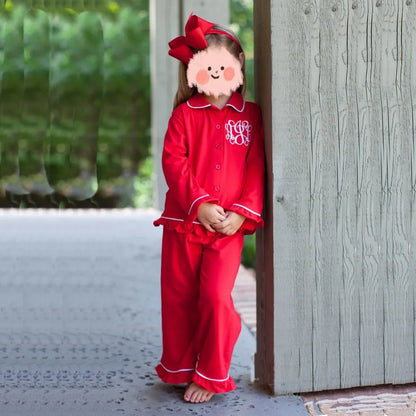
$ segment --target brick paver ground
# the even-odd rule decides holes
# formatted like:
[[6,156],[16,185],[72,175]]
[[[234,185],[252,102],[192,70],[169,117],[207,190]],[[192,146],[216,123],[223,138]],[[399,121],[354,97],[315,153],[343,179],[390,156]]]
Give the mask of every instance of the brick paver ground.
[[239,271],[233,292],[233,297],[235,308],[240,315],[245,325],[247,326],[255,338],[256,334],[256,286],[255,271],[252,269],[248,269],[242,266],[241,265]]
[[[306,393],[302,395],[306,407],[311,416],[319,416],[323,415],[330,416],[416,416],[416,384],[408,384],[406,385],[389,385],[347,389],[310,393]],[[245,323],[253,334],[256,334],[256,282],[254,272],[241,266],[234,290],[233,295],[236,308],[241,315]]]

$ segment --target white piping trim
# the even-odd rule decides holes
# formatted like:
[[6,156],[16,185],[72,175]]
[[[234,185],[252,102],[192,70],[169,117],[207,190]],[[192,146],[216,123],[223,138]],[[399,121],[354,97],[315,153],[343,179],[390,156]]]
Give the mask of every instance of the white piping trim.
[[197,107],[193,106],[188,102],[190,101],[187,101],[187,105],[191,108],[195,109],[199,109],[204,108],[211,107],[211,104],[206,105]]
[[[203,106],[192,106],[187,100],[187,104],[190,108],[197,109],[207,108],[212,106],[212,104],[208,104]],[[229,106],[233,108],[240,113],[244,111],[245,107],[245,100],[243,100],[243,106],[241,110],[234,106],[234,105],[227,103],[226,106]]]
[[183,222],[185,220],[181,219],[173,218],[171,217],[161,216],[161,218],[168,219],[168,220],[181,221]]
[[244,111],[245,105],[245,99],[243,102],[243,106],[241,110],[240,110],[233,105],[228,103],[225,105],[232,107],[237,111],[241,113],[242,112]]
[[258,213],[242,205],[235,203],[231,205],[233,205],[238,206],[245,209],[250,212],[257,216],[261,217],[261,214]]
[[188,216],[192,210],[192,209],[194,205],[197,201],[206,197],[210,195],[208,194],[201,196],[194,200],[190,207],[189,211],[188,212]]
[[[183,222],[186,220],[182,219],[174,218],[170,217],[162,216],[160,217],[166,219],[170,220]],[[203,224],[197,221],[193,221],[194,224],[202,225]]]
[[190,371],[194,371],[193,367],[192,369],[186,369],[174,370],[170,370],[167,368],[160,362],[159,364],[168,372],[171,373],[176,373]]
[[228,380],[230,376],[228,374],[227,378],[223,379],[215,379],[209,378],[200,373],[196,368],[195,370],[197,374],[205,379],[209,380],[210,381],[223,382]]

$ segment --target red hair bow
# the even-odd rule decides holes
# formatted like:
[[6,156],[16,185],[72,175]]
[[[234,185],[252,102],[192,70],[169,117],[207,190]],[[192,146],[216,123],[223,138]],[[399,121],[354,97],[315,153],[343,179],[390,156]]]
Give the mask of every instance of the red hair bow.
[[191,48],[200,49],[204,49],[208,47],[205,35],[215,24],[207,21],[191,13],[185,27],[185,36],[180,36],[172,40],[169,44],[170,48],[169,55],[187,64],[193,56]]

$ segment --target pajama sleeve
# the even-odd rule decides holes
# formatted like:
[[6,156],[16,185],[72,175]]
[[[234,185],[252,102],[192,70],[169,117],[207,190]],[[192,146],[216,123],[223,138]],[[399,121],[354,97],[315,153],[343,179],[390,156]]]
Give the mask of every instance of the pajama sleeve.
[[246,158],[246,169],[244,183],[242,192],[238,201],[235,201],[229,209],[247,218],[242,227],[242,228],[253,233],[257,227],[262,227],[264,223],[261,215],[263,206],[265,169],[264,138],[263,126],[261,119],[260,109],[257,106],[257,119],[254,125],[252,140],[249,151]]
[[177,109],[173,112],[169,121],[168,128],[165,136],[164,145],[162,156],[162,166],[166,181],[170,192],[180,205],[187,216],[185,222],[192,222],[197,218],[198,210],[201,203],[206,202],[216,203],[218,200],[210,196],[208,192],[201,187],[192,171],[187,155],[188,153],[188,144],[182,114]]

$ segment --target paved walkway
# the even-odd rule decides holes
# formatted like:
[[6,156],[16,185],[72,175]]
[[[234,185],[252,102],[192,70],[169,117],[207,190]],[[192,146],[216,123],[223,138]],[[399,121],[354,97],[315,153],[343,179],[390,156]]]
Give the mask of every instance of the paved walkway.
[[182,402],[183,389],[160,383],[153,371],[161,352],[159,286],[159,265],[161,230],[152,226],[152,221],[158,214],[154,211],[16,211],[0,211],[0,416],[86,416],[129,415],[150,416],[179,415],[213,415],[217,416],[246,415],[262,415],[285,416],[308,415],[302,400],[297,396],[271,397],[251,383],[252,357],[255,351],[255,339],[248,327],[244,326],[235,350],[231,371],[238,385],[236,390],[226,395],[216,395],[209,404],[198,405]]

